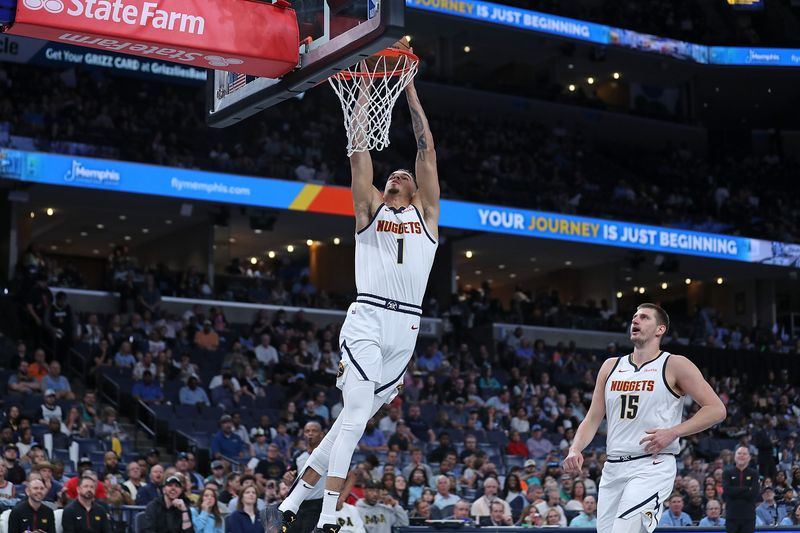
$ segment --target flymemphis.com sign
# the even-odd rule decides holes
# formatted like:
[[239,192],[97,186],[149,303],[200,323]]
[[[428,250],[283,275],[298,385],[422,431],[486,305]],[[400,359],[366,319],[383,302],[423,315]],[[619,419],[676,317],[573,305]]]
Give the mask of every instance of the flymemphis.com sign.
[[299,30],[294,10],[285,2],[268,3],[245,0],[161,0],[157,1],[133,0],[17,0],[14,22],[7,33],[63,43],[140,56],[207,68],[215,68],[271,78],[280,77],[296,67],[299,59]]
[[[185,199],[352,216],[352,198],[349,188],[327,186],[271,179],[156,166],[134,163],[11,150],[0,150],[0,178],[27,182],[180,198]],[[445,227],[643,250],[800,268],[800,245],[624,222],[449,200],[442,200],[440,226]]]

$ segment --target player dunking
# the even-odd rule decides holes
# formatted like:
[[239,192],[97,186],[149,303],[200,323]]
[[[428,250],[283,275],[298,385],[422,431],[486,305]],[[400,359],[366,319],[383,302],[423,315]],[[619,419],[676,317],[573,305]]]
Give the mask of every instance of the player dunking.
[[405,371],[415,346],[421,318],[421,305],[438,243],[439,185],[433,139],[413,82],[405,89],[417,146],[415,176],[406,170],[396,170],[388,177],[382,195],[373,185],[373,167],[369,152],[354,152],[351,157],[352,187],[356,224],[355,274],[358,294],[356,300],[349,308],[340,336],[342,359],[336,384],[343,393],[343,410],[324,439],[308,460],[304,471],[279,509],[282,533],[286,531],[295,519],[299,506],[309,495],[321,477],[326,477],[322,508],[317,527],[326,533],[336,533],[339,528],[335,515],[337,502],[350,466],[353,453],[369,419],[398,394]]
[[[590,408],[584,420],[579,426],[564,465],[565,472],[581,472],[583,461],[582,451],[594,437],[604,416],[607,420],[607,460],[603,468],[599,486],[597,526],[598,533],[651,533],[658,523],[663,505],[672,491],[677,469],[675,457],[679,450],[678,438],[701,432],[725,419],[726,409],[697,367],[685,357],[660,350],[661,339],[669,329],[669,317],[662,308],[654,304],[645,303],[638,307],[630,325],[630,338],[634,346],[632,355],[607,359],[599,371]],[[694,416],[682,422],[683,395],[690,395],[701,407]]]

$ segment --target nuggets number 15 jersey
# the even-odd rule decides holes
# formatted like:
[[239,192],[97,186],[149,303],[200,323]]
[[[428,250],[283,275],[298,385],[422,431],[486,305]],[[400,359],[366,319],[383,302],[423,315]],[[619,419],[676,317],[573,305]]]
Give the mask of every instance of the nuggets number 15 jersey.
[[[670,388],[666,381],[666,364],[671,354],[662,351],[658,357],[638,367],[633,364],[631,356],[619,357],[605,385],[605,401],[607,424],[607,456],[635,456],[644,454],[644,447],[640,442],[646,435],[646,430],[672,427],[682,422],[683,408],[683,399]],[[661,452],[674,455],[679,452],[679,444],[677,440]]]
[[355,259],[355,275],[358,294],[368,294],[420,306],[423,299],[438,243],[430,234],[420,213],[414,205],[397,209],[381,204],[369,224],[356,234]]

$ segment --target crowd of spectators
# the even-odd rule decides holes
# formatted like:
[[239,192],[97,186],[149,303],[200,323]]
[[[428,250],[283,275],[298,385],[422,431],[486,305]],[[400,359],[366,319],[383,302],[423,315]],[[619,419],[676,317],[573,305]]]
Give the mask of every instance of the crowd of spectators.
[[126,245],[116,246],[107,259],[105,280],[98,284],[89,284],[71,262],[58,255],[46,255],[35,245],[30,245],[23,255],[23,260],[17,266],[16,279],[22,287],[34,285],[40,276],[49,286],[112,291],[120,294],[120,311],[124,313],[137,312],[148,315],[159,313],[163,297],[176,297],[233,301],[284,306],[327,308],[342,308],[349,304],[350,294],[330,294],[323,290],[318,290],[310,278],[307,260],[299,259],[291,261],[287,258],[260,261],[255,265],[237,257],[214,279],[213,288],[206,274],[191,265],[181,272],[171,271],[161,263],[148,266],[142,265]]
[[[313,447],[343,407],[334,383],[340,355],[335,349],[339,325],[317,326],[302,313],[259,311],[250,325],[228,323],[221,309],[196,305],[179,316],[163,313],[154,297],[154,279],[149,279],[126,313],[106,315],[73,315],[63,293],[51,303],[35,274],[30,294],[20,309],[39,318],[33,325],[46,330],[6,352],[3,384],[5,409],[0,434],[3,450],[0,489],[4,504],[12,505],[21,497],[32,510],[65,507],[62,521],[84,508],[91,514],[95,498],[113,506],[136,504],[147,507],[141,525],[192,523],[194,528],[221,527],[225,515],[229,531],[247,531],[267,502],[281,501],[295,473],[294,458]],[[605,357],[617,354],[615,346],[606,351],[583,350],[569,342],[552,346],[525,338],[520,329],[496,346],[448,341],[422,343],[404,381],[402,394],[370,421],[355,457],[352,488],[344,522],[361,517],[367,533],[384,533],[370,528],[376,506],[399,524],[433,518],[467,519],[488,525],[594,525],[597,487],[605,459],[600,436],[587,451],[584,471],[576,477],[562,474],[559,463],[588,407],[596,372]],[[794,520],[800,479],[796,430],[800,413],[797,390],[786,371],[776,370],[768,383],[755,383],[745,375],[710,375],[708,379],[727,406],[728,419],[717,428],[683,442],[675,495],[669,502],[668,519],[679,525],[716,523],[724,506],[720,476],[736,446],[748,447],[763,478],[764,498],[758,517],[768,525]],[[152,407],[168,405],[191,407],[197,418],[215,416],[217,428],[208,442],[210,462],[198,465],[193,448],[163,457],[156,448],[142,453],[134,448],[115,408],[102,404],[94,390],[108,373],[129,378],[131,399]],[[73,343],[88,363],[83,378],[72,383],[61,374],[63,352],[48,353],[35,343],[58,330],[67,344]],[[77,460],[67,451],[74,445],[81,455]],[[185,497],[186,513],[174,504]],[[95,456],[84,455],[91,440]],[[687,400],[687,415],[695,409]]]
[[[586,138],[580,129],[561,124],[550,128],[531,120],[499,117],[489,120],[466,112],[458,117],[430,112],[431,127],[435,134],[443,195],[564,213],[575,213],[792,241],[799,236],[797,200],[782,193],[798,170],[794,161],[777,155],[732,157],[712,160],[681,145],[668,145],[659,151],[634,153],[627,147],[610,146],[602,139]],[[165,165],[343,185],[349,185],[349,171],[343,149],[345,142],[338,102],[328,90],[309,91],[302,100],[289,101],[244,126],[218,130],[203,125],[203,93],[195,88],[130,80],[77,70],[68,77],[57,71],[8,64],[0,74],[0,123],[8,123],[11,135],[6,143],[47,151],[89,150],[94,155]],[[392,126],[393,150],[375,153],[376,175],[388,175],[390,169],[406,165],[414,149],[406,112],[397,112]],[[139,111],[153,105],[162,110],[158,115]],[[45,95],[37,87],[57,88]],[[102,92],[108,99],[91,98]]]

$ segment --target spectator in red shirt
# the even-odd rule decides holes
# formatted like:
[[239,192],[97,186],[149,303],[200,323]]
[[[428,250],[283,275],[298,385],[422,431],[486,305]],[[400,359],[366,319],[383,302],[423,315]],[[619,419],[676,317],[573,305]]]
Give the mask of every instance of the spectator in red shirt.
[[510,439],[506,447],[506,454],[509,455],[520,456],[526,458],[528,457],[528,451],[527,447],[525,443],[521,441],[519,431],[510,431]]
[[104,484],[98,480],[97,474],[91,470],[92,464],[91,460],[87,457],[83,457],[79,459],[78,470],[78,474],[74,477],[68,480],[64,486],[67,496],[71,500],[75,500],[78,496],[78,486],[81,478],[87,476],[91,477],[97,482],[96,493],[95,495],[97,499],[105,500],[107,496]]
[[46,360],[46,355],[44,350],[40,348],[35,351],[34,356],[34,362],[28,367],[28,375],[36,380],[41,381],[49,372],[49,366]]

